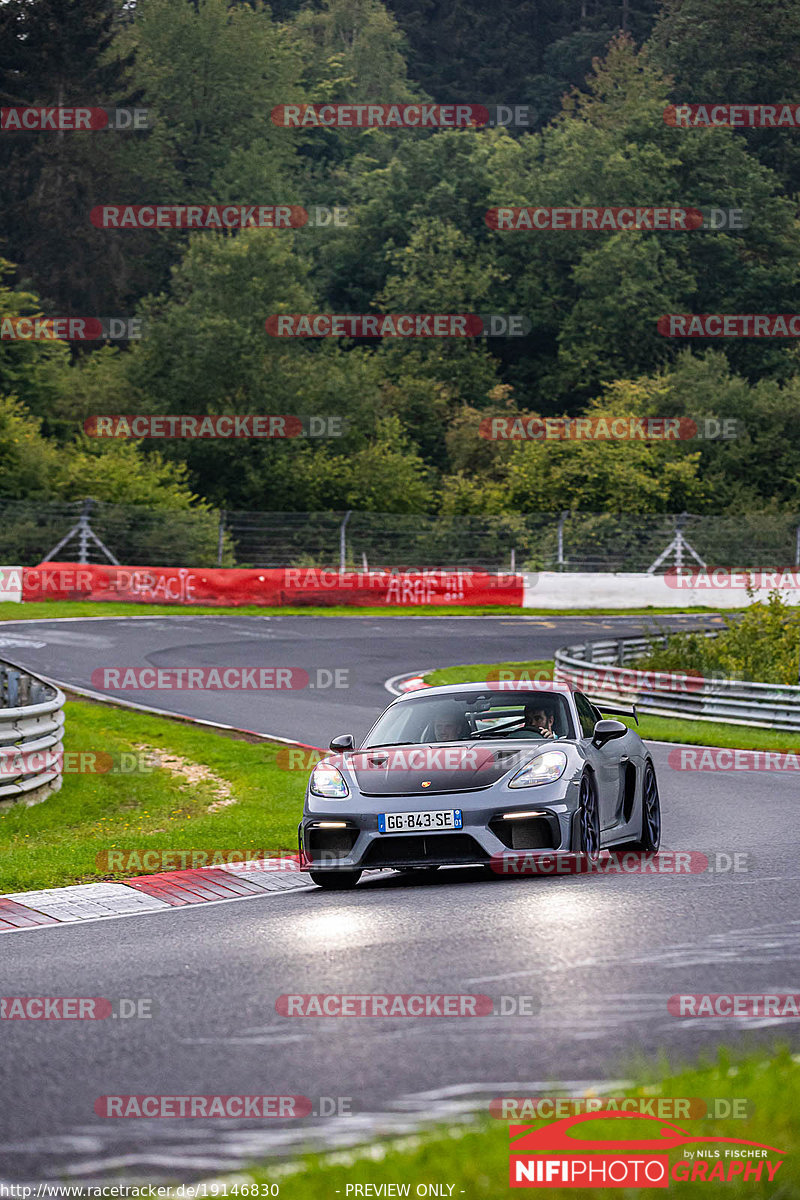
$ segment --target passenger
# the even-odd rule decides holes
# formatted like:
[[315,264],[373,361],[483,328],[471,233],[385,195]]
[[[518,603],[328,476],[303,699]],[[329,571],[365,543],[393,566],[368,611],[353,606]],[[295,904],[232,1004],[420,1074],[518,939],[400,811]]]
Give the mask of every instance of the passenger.
[[441,717],[436,718],[434,722],[434,738],[435,742],[461,740],[469,735],[465,727],[466,723],[463,718],[451,713]]

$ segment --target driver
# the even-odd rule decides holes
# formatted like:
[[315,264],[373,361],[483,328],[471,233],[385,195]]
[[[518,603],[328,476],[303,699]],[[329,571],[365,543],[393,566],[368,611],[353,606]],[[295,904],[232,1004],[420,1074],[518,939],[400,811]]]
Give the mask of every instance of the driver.
[[553,729],[554,721],[554,714],[546,709],[541,702],[533,702],[526,705],[524,711],[524,722],[523,729],[534,731],[544,738],[552,739],[558,737]]

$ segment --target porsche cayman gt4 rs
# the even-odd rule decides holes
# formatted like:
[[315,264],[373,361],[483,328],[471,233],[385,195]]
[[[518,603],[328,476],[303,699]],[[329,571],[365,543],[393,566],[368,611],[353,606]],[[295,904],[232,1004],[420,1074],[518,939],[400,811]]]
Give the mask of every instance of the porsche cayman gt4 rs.
[[350,733],[332,739],[333,755],[320,761],[310,775],[299,833],[301,863],[318,885],[330,888],[354,887],[364,869],[432,869],[440,866],[484,864],[502,872],[502,861],[530,854],[576,853],[595,861],[602,850],[623,848],[653,853],[660,847],[661,815],[656,773],[648,749],[634,730],[606,713],[636,717],[635,711],[593,702],[580,692],[551,684],[545,690],[520,683],[478,683],[437,687],[402,695],[385,709],[359,747]]

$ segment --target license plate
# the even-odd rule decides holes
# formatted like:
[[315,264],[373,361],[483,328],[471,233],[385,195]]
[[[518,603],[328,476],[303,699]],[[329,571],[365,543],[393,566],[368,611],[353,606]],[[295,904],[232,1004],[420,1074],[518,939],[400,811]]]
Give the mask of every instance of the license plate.
[[462,810],[438,810],[436,811],[389,813],[382,813],[378,815],[378,830],[382,833],[449,830],[462,828]]

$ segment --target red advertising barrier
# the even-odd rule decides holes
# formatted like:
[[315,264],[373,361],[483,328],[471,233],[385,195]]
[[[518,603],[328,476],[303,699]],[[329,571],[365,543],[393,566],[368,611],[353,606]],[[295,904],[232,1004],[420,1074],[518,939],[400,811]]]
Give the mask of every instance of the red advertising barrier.
[[515,573],[493,573],[458,569],[423,569],[416,571],[377,570],[340,572],[334,569],[302,567],[262,569],[135,567],[66,563],[48,563],[22,570],[22,601],[51,599],[218,606],[352,605],[357,606],[505,605],[523,606],[523,576]]

